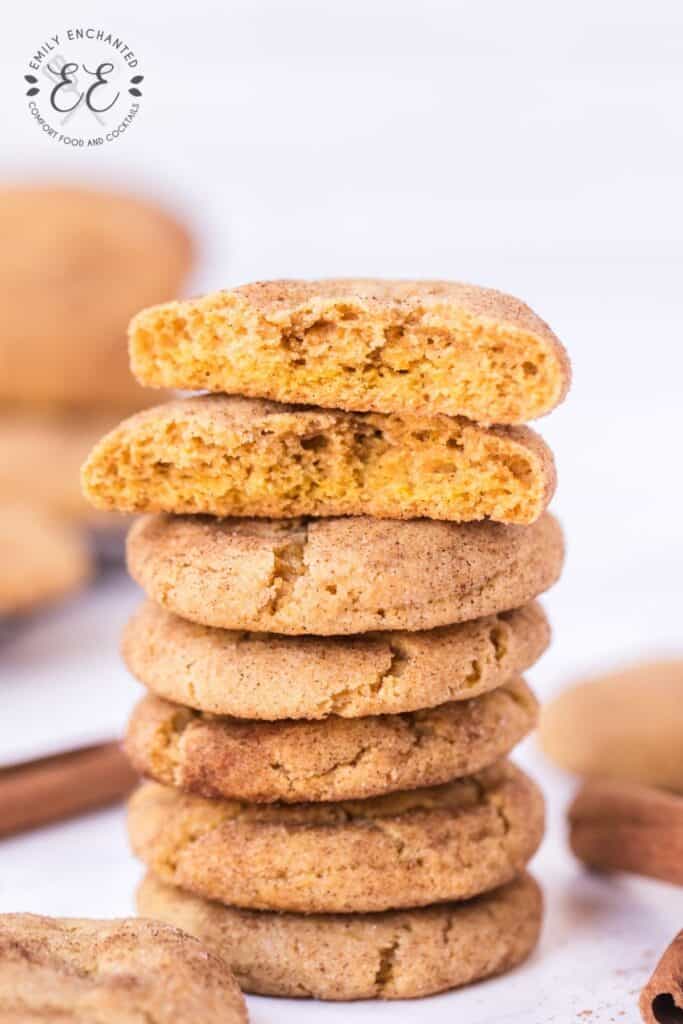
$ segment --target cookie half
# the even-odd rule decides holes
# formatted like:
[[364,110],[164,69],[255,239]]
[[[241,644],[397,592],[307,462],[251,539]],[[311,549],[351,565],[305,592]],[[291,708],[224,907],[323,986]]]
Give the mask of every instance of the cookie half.
[[163,784],[210,798],[224,798],[255,802],[294,802],[360,799],[394,791],[437,785],[481,770],[506,756],[536,725],[538,705],[530,689],[521,678],[482,696],[412,713],[348,719],[332,716],[321,722],[296,721],[258,722],[206,715],[149,695],[137,705],[127,728],[126,751],[137,771]]
[[155,602],[189,621],[225,629],[328,636],[390,630],[426,630],[521,607],[549,588],[559,578],[564,556],[564,541],[558,522],[548,513],[527,529],[490,523],[455,524],[424,520],[401,522],[364,517],[314,520],[245,520],[163,515],[142,518],[132,526],[127,543],[128,567],[132,576]]
[[251,909],[330,913],[376,911],[466,899],[510,881],[526,864],[542,839],[544,820],[543,799],[536,785],[516,767],[504,761],[474,776],[441,786],[407,791],[354,802],[259,805],[227,800],[209,800],[151,783],[144,784],[129,802],[129,829],[133,850],[161,880],[210,899]]
[[144,401],[144,393],[130,373],[125,333],[129,318],[145,305],[177,297],[193,259],[191,239],[174,217],[154,203],[125,194],[66,187],[0,187],[0,283],[2,330],[0,337],[0,405],[10,402],[66,406],[118,406]]
[[160,512],[269,517],[359,515],[403,519],[421,516],[450,521],[490,520],[521,524],[531,523],[540,516],[555,491],[555,472],[552,454],[540,437],[524,427],[481,427],[461,418],[333,411],[218,395],[179,400],[144,411],[125,421],[96,446],[83,468],[84,493],[97,508],[134,512]]
[[226,962],[210,952],[195,938],[163,922],[134,919],[107,920],[61,919],[29,914],[0,914],[0,1018],[6,1022],[69,1021],[85,1024],[114,1024],[144,1020],[157,1024],[194,1024],[198,1020],[212,1024],[246,1024],[247,1014],[243,996]]
[[345,280],[283,281],[261,282],[145,310],[134,318],[129,332],[132,370],[144,385],[210,390],[353,410],[458,415],[483,423],[521,423],[545,414],[561,401],[569,387],[570,369],[565,350],[546,324],[519,300],[491,289],[444,281]]
[[262,995],[317,998],[325,1000],[384,999],[409,999],[431,995],[510,970],[526,958],[538,942],[542,916],[542,893],[534,879],[525,873],[508,885],[460,904],[449,903],[418,909],[359,915],[303,915],[244,910],[201,899],[147,874],[136,893],[139,913],[177,925],[198,938],[230,964],[243,990]]
[[122,653],[131,672],[158,697],[207,713],[257,720],[347,718],[403,713],[475,697],[494,689],[534,664],[548,646],[551,628],[539,603],[468,622],[417,633],[393,631],[349,637],[295,637],[217,629],[190,622],[147,600],[124,628]]
[[0,562],[2,569],[0,576],[0,616],[27,613],[72,594],[85,585],[93,571],[92,557],[86,542],[77,532],[58,522],[41,510],[26,506],[12,504],[0,506]]

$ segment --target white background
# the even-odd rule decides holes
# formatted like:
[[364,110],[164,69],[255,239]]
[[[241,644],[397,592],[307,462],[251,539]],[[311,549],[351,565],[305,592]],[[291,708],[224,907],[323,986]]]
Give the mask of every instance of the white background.
[[[273,0],[74,4],[39,1],[4,10],[3,60],[0,67],[2,177],[49,176],[128,186],[165,198],[198,227],[204,253],[191,290],[275,276],[366,275],[457,278],[495,286],[525,298],[564,339],[575,365],[575,384],[565,406],[539,425],[557,454],[561,482],[554,506],[565,524],[569,549],[565,578],[546,601],[555,625],[555,646],[531,676],[544,698],[581,673],[632,658],[681,651],[681,350],[681,275],[683,136],[683,5],[677,0],[577,0],[567,5],[519,0],[277,3]],[[531,751],[525,752],[551,797],[551,830],[537,866],[550,902],[543,948],[532,964],[506,979],[411,1007],[354,1007],[355,1017],[469,1021],[636,1021],[635,996],[660,950],[683,923],[681,894],[651,883],[587,881],[563,850],[562,808],[570,789]],[[94,596],[29,625],[1,648],[4,752],[120,728],[136,689],[117,664],[116,635],[136,599],[132,588],[112,578]],[[145,78],[141,115],[123,138],[96,151],[72,152],[41,136],[25,107],[24,65],[45,37],[76,24],[109,26],[137,51]],[[119,811],[0,844],[0,908],[70,914],[125,914],[131,910],[130,893],[139,872],[126,850]],[[252,1001],[254,1020],[347,1019],[349,1008]]]

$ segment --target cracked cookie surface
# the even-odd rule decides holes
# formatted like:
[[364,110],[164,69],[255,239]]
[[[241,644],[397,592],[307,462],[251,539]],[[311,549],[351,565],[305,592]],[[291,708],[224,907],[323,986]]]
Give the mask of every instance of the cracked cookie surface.
[[148,601],[139,608],[124,630],[122,652],[130,671],[158,697],[207,713],[255,720],[349,718],[409,712],[479,696],[494,689],[532,665],[548,646],[550,630],[543,610],[537,602],[512,611],[423,632],[392,631],[348,637],[294,637],[218,629],[189,622]]
[[209,798],[220,797],[256,802],[328,801],[365,798],[393,791],[437,785],[479,771],[504,757],[535,726],[539,706],[524,680],[518,679],[482,696],[412,713],[348,719],[332,716],[321,722],[296,721],[256,722],[208,715],[150,696],[139,702],[128,725],[125,748],[138,772],[163,784]]
[[46,917],[32,914],[0,914],[0,1019],[4,1022],[44,1021],[53,1024],[66,1021],[81,1024],[194,1024],[199,1020],[211,1024],[247,1024],[245,1001],[227,963],[194,937],[162,922],[136,919],[96,920]]
[[82,477],[85,495],[95,507],[130,512],[157,512],[268,517],[366,515],[396,519],[423,517],[452,521],[490,520],[524,525],[536,521],[550,501],[557,481],[552,454],[541,438],[526,427],[481,427],[461,417],[343,412],[220,395],[182,399],[141,412],[120,424],[97,444],[84,465]]
[[416,910],[383,912],[367,915],[303,915],[242,910],[202,899],[163,883],[149,873],[139,887],[137,899],[138,912],[180,926],[227,960],[244,991],[265,995],[315,998],[329,1000],[417,998],[443,991],[508,971],[528,956],[538,940],[542,914],[542,895],[536,882],[526,873],[502,888],[459,904],[445,904]]
[[346,409],[463,415],[477,422],[520,423],[547,413],[563,399],[570,382],[570,366],[565,350],[545,323],[519,300],[494,290],[454,282],[370,280],[282,281],[256,283],[142,311],[134,318],[129,332],[132,370],[145,385],[225,392]]
[[128,534],[128,571],[154,601],[183,618],[211,627],[288,634],[344,635],[380,630],[426,630],[518,608],[549,588],[560,575],[564,554],[562,531],[553,516],[547,513],[527,528],[491,523],[454,524],[429,520],[394,521],[360,517],[309,520],[217,519],[198,516],[155,515],[139,519]]
[[376,911],[466,899],[506,883],[521,871],[540,843],[544,825],[543,799],[536,785],[518,768],[506,761],[471,776],[442,785],[360,800],[331,803],[249,804],[231,800],[209,800],[151,783],[143,784],[129,803],[129,832],[134,853],[163,881],[210,899],[251,909],[326,913]]

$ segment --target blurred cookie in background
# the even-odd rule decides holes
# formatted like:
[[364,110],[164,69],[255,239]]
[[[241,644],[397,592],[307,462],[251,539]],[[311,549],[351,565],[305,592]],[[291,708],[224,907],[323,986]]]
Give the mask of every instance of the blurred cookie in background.
[[683,754],[680,739],[683,728],[683,658],[639,663],[582,681],[566,689],[542,710],[538,739],[546,756],[564,770],[591,779],[607,779],[631,782],[683,793]]
[[127,522],[126,517],[118,515],[100,515],[92,509],[81,495],[80,468],[85,457],[99,437],[116,422],[116,413],[84,410],[32,410],[11,407],[0,412],[0,501],[23,501],[43,507],[56,517],[72,523],[97,526],[118,525]]
[[98,438],[149,401],[144,390],[135,382],[128,365],[127,324],[139,307],[180,295],[194,257],[194,244],[187,230],[169,213],[150,202],[132,196],[73,187],[44,185],[38,187],[0,186],[0,311],[3,327],[0,337],[0,501],[36,506],[54,518],[86,529],[93,535],[98,556],[108,561],[122,559],[125,516],[92,512],[80,494],[80,466]]
[[3,328],[0,337],[0,405],[6,401],[65,406],[80,405],[129,407],[144,403],[144,393],[130,374],[126,338],[127,321],[142,307],[178,296],[193,261],[193,243],[186,229],[171,215],[147,201],[126,195],[61,186],[17,187],[0,187],[0,312]]
[[29,613],[79,590],[91,578],[93,567],[89,547],[78,531],[53,519],[49,514],[27,505],[1,503],[0,508],[0,557],[2,568],[0,575],[0,617]]

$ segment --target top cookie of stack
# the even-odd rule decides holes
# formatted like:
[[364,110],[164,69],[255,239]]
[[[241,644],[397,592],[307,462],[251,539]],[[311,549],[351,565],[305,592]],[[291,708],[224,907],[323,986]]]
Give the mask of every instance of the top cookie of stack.
[[141,383],[154,387],[198,389],[364,412],[460,415],[479,423],[520,424],[548,413],[566,396],[571,371],[565,350],[546,324],[521,301],[491,289],[451,282],[366,280],[278,281],[257,283],[187,301],[166,303],[144,311],[132,321],[130,352],[133,372]]
[[[552,410],[567,392],[570,372],[566,353],[549,328],[522,303],[494,291],[456,284],[365,281],[331,281],[314,283],[274,282],[244,287],[195,300],[169,303],[141,312],[131,324],[131,362],[139,381],[149,385],[211,389],[245,397],[208,396],[169,403],[130,418],[100,444],[84,469],[86,494],[98,508],[227,516],[369,515],[397,519],[421,517],[464,522],[486,518],[503,523],[530,524],[540,517],[555,490],[555,471],[551,453],[540,437],[519,423]],[[309,403],[307,408],[277,405],[267,399]]]

